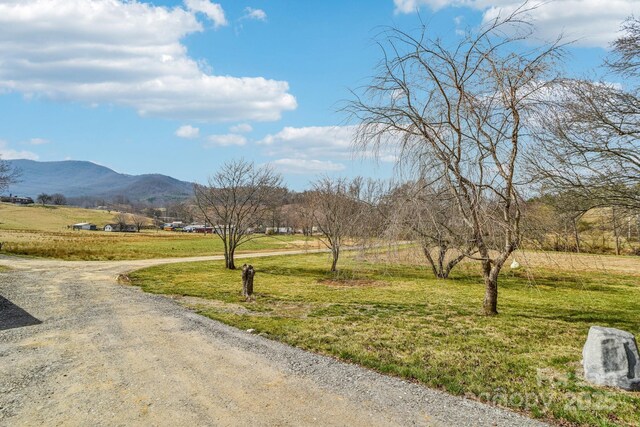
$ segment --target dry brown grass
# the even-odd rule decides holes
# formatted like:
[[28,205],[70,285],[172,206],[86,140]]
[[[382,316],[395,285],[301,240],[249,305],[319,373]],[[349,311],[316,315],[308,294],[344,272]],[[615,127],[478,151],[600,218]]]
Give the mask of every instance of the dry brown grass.
[[[509,266],[514,258],[524,270],[532,270],[540,268],[580,273],[586,272],[610,273],[640,276],[640,257],[629,255],[618,256],[614,255],[590,254],[563,252],[556,252],[529,250],[518,250],[512,256],[505,268],[506,272],[510,270]],[[393,248],[375,253],[367,253],[364,257],[367,261],[384,263],[391,262],[427,268],[426,259],[421,250],[416,247],[407,247],[399,249]],[[472,260],[465,260],[461,264],[471,264],[477,262]]]
[[113,222],[114,213],[101,210],[87,209],[63,206],[52,206],[32,205],[24,206],[5,203],[0,203],[0,230],[52,231],[53,232],[67,230],[67,226],[81,222],[90,222],[95,224],[100,228],[106,224]]

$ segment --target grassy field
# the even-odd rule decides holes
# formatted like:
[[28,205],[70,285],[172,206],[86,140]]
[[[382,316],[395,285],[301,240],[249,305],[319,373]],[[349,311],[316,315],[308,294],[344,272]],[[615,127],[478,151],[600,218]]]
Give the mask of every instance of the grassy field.
[[[330,261],[325,254],[254,259],[249,261],[257,268],[255,283],[257,295],[254,302],[244,302],[240,296],[240,271],[225,271],[220,262],[170,265],[138,271],[131,275],[134,284],[149,292],[172,295],[184,304],[204,315],[244,329],[253,328],[259,333],[300,347],[364,365],[375,370],[411,379],[456,395],[463,395],[569,425],[640,425],[640,394],[590,386],[581,380],[581,351],[590,325],[618,327],[640,336],[640,266],[629,272],[627,259],[620,257],[622,268],[604,271],[577,268],[579,263],[567,267],[567,260],[560,259],[561,269],[550,260],[554,256],[529,254],[526,268],[505,274],[501,279],[499,316],[488,318],[481,314],[483,289],[474,264],[465,264],[450,281],[432,280],[426,268],[383,263],[380,258],[360,259],[344,257],[339,277],[328,275]],[[584,260],[585,267],[593,265],[592,260]]]
[[[79,222],[93,222],[100,228],[105,224],[112,222],[113,214],[103,211],[68,207],[32,206],[18,206],[0,203],[0,242],[3,242],[2,253],[9,254],[75,260],[106,260],[201,256],[222,254],[222,243],[216,236],[199,234],[161,231],[146,231],[139,233],[113,233],[98,231],[71,231],[66,226]],[[318,248],[318,240],[296,236],[263,236],[241,246],[238,252],[308,248]]]
[[[51,232],[11,231],[0,230],[0,241],[6,242],[1,252],[7,254],[74,260],[119,260],[219,255],[223,254],[222,242],[216,236],[199,234],[162,231],[150,231],[138,233],[115,233],[88,231]],[[261,236],[256,239],[240,246],[236,253],[286,249],[318,248],[317,239],[308,239],[298,236]]]
[[6,203],[0,203],[0,230],[32,230],[54,232],[58,232],[67,230],[67,226],[81,222],[90,222],[95,224],[100,228],[109,223],[113,222],[114,214],[106,211],[63,206],[21,205],[17,205]]

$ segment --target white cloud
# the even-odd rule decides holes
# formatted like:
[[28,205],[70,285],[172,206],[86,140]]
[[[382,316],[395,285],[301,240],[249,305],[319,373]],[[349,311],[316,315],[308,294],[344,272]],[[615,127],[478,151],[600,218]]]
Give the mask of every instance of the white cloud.
[[190,125],[185,125],[180,127],[180,128],[176,130],[175,135],[181,138],[191,139],[198,138],[200,133],[200,129],[196,127],[194,127]]
[[337,172],[345,170],[346,168],[343,164],[327,161],[300,159],[282,158],[269,163],[277,170],[283,173],[296,174],[315,174],[325,172]]
[[223,134],[221,135],[212,135],[207,138],[207,142],[204,146],[207,148],[216,147],[239,146],[243,146],[247,143],[247,139],[244,136],[236,134]]
[[351,155],[351,145],[356,127],[350,126],[326,126],[324,127],[303,127],[299,128],[287,127],[275,134],[268,135],[258,143],[266,146],[266,153],[270,156],[285,156],[293,158],[306,159],[328,158],[335,159],[348,159]]
[[33,138],[28,141],[28,144],[33,145],[40,145],[47,144],[51,141],[41,138]]
[[241,19],[249,19],[261,21],[266,21],[267,19],[267,15],[265,11],[261,9],[255,9],[250,7],[246,7],[244,10],[245,14]]
[[[87,105],[116,105],[134,108],[141,115],[200,121],[239,121],[248,120],[265,121],[278,120],[283,112],[297,108],[296,99],[289,92],[288,83],[259,77],[216,76],[205,66],[190,58],[181,39],[191,33],[203,31],[203,27],[196,17],[196,12],[178,7],[170,9],[133,1],[106,0],[7,0],[0,3],[0,92],[18,92],[27,97],[43,97],[55,100],[83,102]],[[215,22],[223,22],[215,14],[216,7],[207,8],[207,16]],[[193,0],[190,4],[200,10],[213,3]]]
[[[638,0],[555,0],[557,1],[540,2],[538,7],[529,12],[532,22],[536,27],[537,35],[546,38],[556,38],[562,31],[568,39],[578,39],[577,44],[585,46],[593,46],[606,47],[619,35],[618,31],[623,20],[630,15],[638,13]],[[490,20],[500,13],[504,15],[514,11],[522,5],[522,1],[518,0],[394,0],[397,13],[413,13],[422,6],[430,7],[434,11],[448,7],[465,7],[481,11],[485,22]]]
[[383,147],[375,151],[354,151],[352,144],[357,126],[326,126],[324,127],[303,127],[299,128],[285,127],[278,133],[268,135],[257,143],[265,147],[264,155],[271,157],[282,157],[290,159],[314,161],[331,160],[350,160],[356,158],[377,159],[382,162],[396,162],[395,152],[396,148],[393,143],[392,138],[388,140]]
[[215,28],[228,25],[225,15],[224,11],[220,4],[213,3],[208,0],[185,0],[184,2],[187,7],[190,11],[203,13],[213,22]]
[[252,126],[246,123],[242,123],[231,127],[229,128],[230,132],[235,133],[247,133],[252,132],[253,129]]
[[24,159],[35,160],[39,159],[38,155],[32,152],[28,151],[19,151],[9,148],[7,141],[0,140],[0,158],[4,160]]

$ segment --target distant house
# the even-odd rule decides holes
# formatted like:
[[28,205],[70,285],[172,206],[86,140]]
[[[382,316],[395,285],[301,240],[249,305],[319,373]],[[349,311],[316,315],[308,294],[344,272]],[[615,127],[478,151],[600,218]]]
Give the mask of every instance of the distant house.
[[95,230],[97,229],[96,225],[91,223],[84,222],[82,223],[73,224],[72,227],[73,230]]
[[295,230],[291,227],[266,227],[265,232],[265,234],[270,234],[268,235],[275,234],[285,234],[283,235],[289,234],[293,234]]
[[128,224],[122,227],[121,226],[120,224],[108,224],[104,226],[103,230],[106,232],[137,232],[138,230],[136,226],[134,225],[130,225]]
[[32,198],[30,197],[23,197],[10,195],[8,196],[0,196],[0,202],[19,204],[27,205],[28,204],[33,204],[34,202]]

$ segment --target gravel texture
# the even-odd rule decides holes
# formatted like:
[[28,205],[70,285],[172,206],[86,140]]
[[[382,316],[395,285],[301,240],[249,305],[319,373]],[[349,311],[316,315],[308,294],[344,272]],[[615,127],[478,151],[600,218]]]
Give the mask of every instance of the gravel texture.
[[540,426],[544,424],[511,412],[441,392],[288,346],[217,322],[188,311],[169,298],[144,293],[133,287],[117,285],[116,275],[138,268],[166,262],[185,262],[185,259],[117,262],[71,262],[1,257],[0,264],[12,267],[11,271],[0,274],[0,425],[270,425],[331,425],[524,426]]

